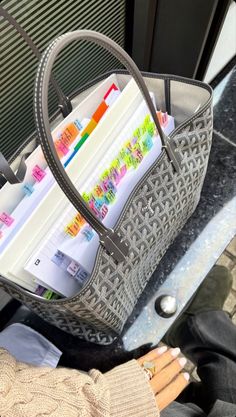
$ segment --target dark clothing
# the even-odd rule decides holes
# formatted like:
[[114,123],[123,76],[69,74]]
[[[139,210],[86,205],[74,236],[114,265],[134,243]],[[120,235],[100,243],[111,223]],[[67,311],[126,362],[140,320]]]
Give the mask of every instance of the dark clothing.
[[182,322],[174,340],[170,340],[171,345],[180,347],[182,353],[194,363],[197,367],[197,372],[202,382],[190,383],[188,387],[179,398],[161,413],[161,417],[236,417],[236,328],[226,313],[222,311],[210,311],[189,315],[185,313],[187,319]]

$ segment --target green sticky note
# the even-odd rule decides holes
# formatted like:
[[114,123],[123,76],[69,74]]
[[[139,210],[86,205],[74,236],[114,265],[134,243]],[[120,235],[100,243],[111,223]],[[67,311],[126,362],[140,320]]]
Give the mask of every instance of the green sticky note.
[[89,193],[83,192],[82,195],[83,200],[87,203],[89,202],[91,197],[91,193]]
[[89,134],[87,133],[85,133],[77,144],[74,149],[76,151],[78,151],[87,139],[89,136]]
[[133,132],[133,136],[138,138],[138,140],[141,136],[141,132],[139,128],[138,128]]
[[154,122],[150,122],[147,127],[147,132],[152,136],[154,135],[155,127],[155,126]]
[[123,159],[127,166],[129,168],[133,166],[133,158],[131,154],[129,153],[127,153],[124,157]]
[[115,196],[116,197],[114,192],[112,192],[114,191],[110,189],[105,195],[106,197],[110,204],[111,203],[115,200]]
[[147,127],[150,122],[151,122],[150,117],[150,115],[147,115],[144,120],[144,125]]
[[50,300],[52,297],[54,293],[52,292],[54,291],[48,290],[43,294],[43,296],[44,298]]

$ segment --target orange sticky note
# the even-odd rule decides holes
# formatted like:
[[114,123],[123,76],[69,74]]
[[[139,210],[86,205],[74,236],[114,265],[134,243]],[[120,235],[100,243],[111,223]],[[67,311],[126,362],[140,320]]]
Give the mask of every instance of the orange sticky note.
[[107,103],[106,105],[105,101],[102,101],[101,103],[95,112],[92,116],[92,118],[97,124],[101,118],[108,108]]
[[67,224],[66,230],[65,228],[66,233],[70,234],[71,236],[75,236],[79,233],[80,229],[79,225],[76,223],[72,223],[68,225]]
[[69,147],[76,138],[79,133],[79,131],[77,127],[76,127],[74,123],[71,123],[66,126],[66,127],[62,132],[60,136],[60,138],[63,143],[66,147]]
[[161,111],[157,111],[157,115],[160,125],[162,125],[162,112]]
[[74,222],[80,226],[80,227],[85,223],[85,219],[82,217],[80,213],[77,213],[77,214],[74,219]]

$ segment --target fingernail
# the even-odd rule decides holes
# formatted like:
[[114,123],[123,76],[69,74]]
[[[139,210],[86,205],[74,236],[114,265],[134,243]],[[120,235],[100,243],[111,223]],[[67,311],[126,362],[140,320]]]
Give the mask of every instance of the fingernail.
[[173,357],[177,357],[179,355],[180,351],[180,349],[178,348],[174,348],[173,350],[172,348],[170,352]]
[[185,372],[184,371],[183,375],[186,380],[189,381],[190,377],[189,373]]
[[158,355],[162,354],[167,351],[167,346],[162,346],[158,348],[157,347],[156,352]]
[[179,363],[181,366],[182,367],[184,367],[186,365],[187,361],[188,360],[184,357],[182,357],[178,359]]

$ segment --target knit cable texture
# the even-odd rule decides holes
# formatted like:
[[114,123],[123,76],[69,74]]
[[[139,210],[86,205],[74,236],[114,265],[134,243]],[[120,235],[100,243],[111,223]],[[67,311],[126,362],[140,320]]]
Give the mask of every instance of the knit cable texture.
[[156,406],[155,399],[150,386],[141,368],[135,360],[119,366],[105,374],[101,374],[98,370],[91,370],[87,375],[76,370],[61,368],[54,369],[46,367],[35,367],[17,362],[6,350],[0,349],[0,417],[126,417],[159,417],[159,412]]

